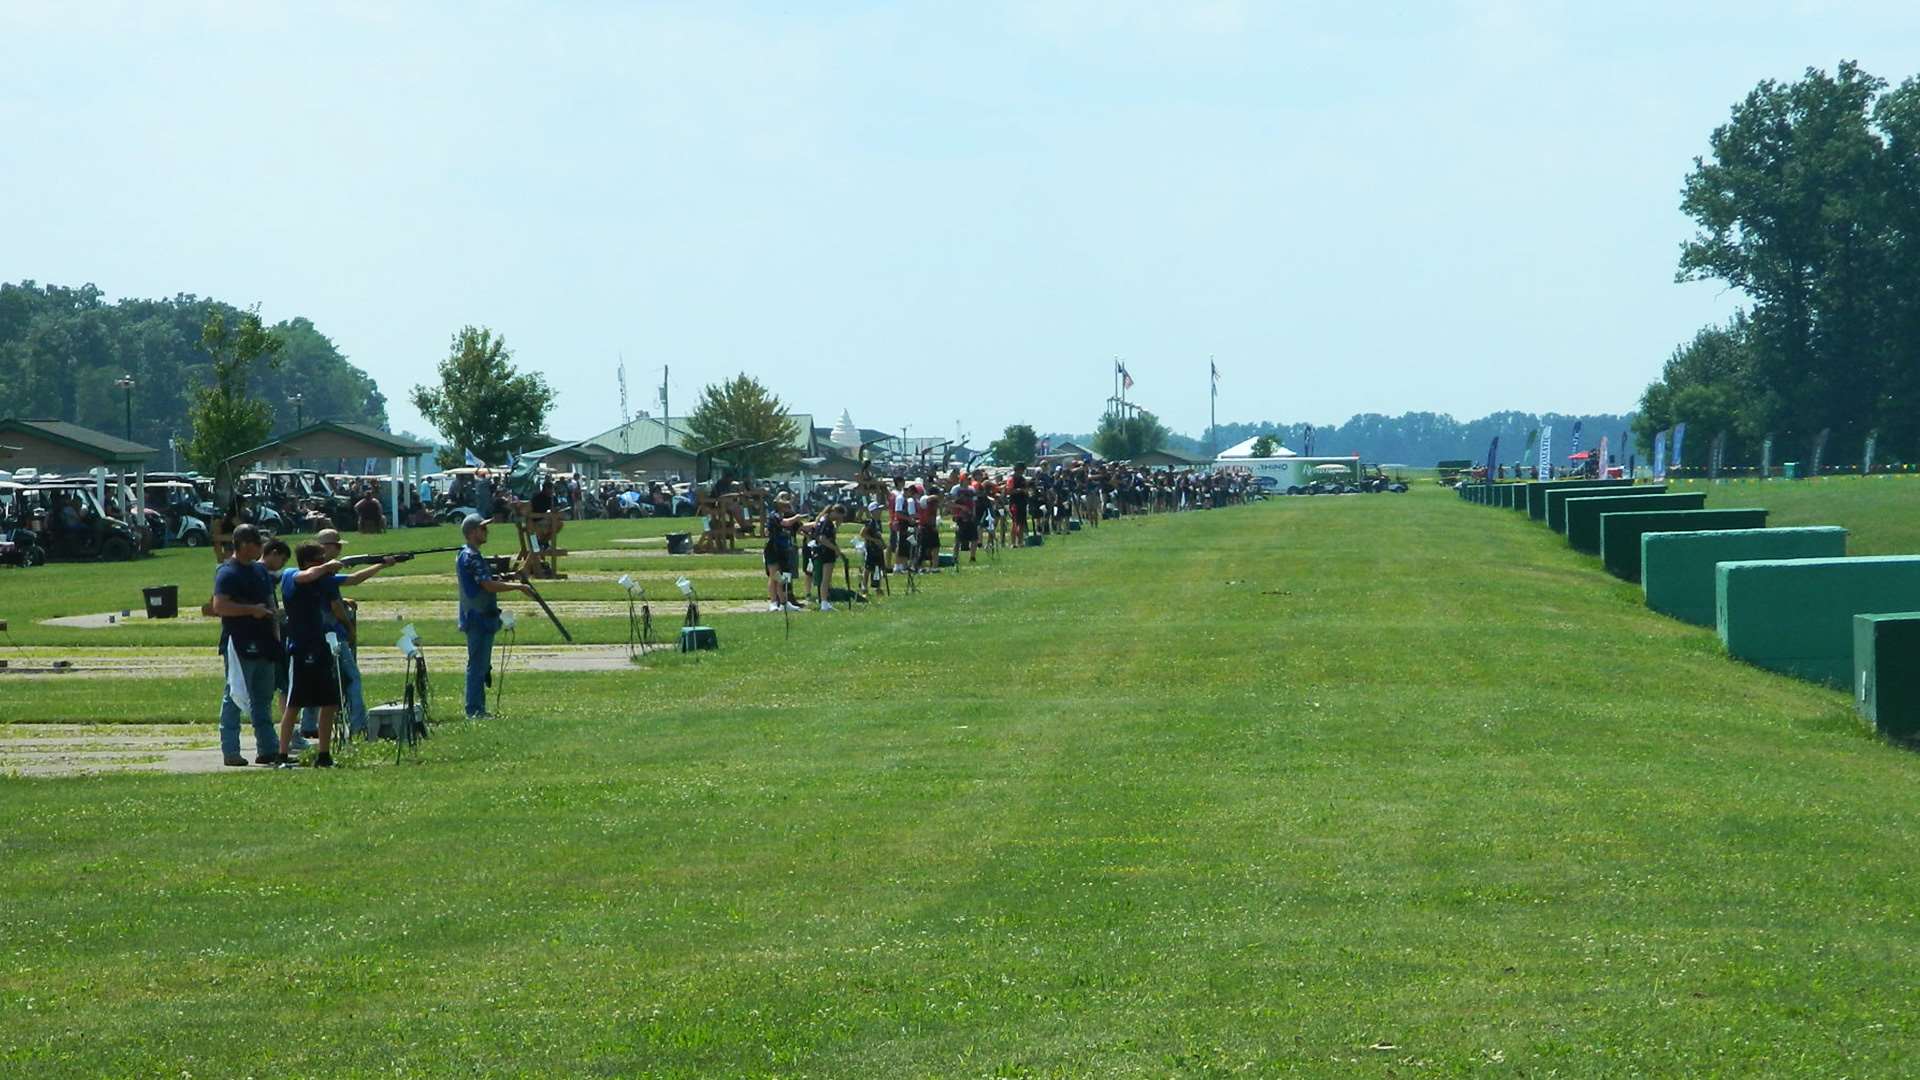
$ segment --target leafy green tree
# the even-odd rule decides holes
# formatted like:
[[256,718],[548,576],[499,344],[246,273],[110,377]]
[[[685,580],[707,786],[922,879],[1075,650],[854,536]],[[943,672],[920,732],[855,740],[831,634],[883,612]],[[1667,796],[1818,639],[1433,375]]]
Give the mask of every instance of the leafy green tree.
[[1749,453],[1757,454],[1765,417],[1774,409],[1754,375],[1752,323],[1742,314],[1737,314],[1725,325],[1701,329],[1692,341],[1676,349],[1665,365],[1661,379],[1647,388],[1632,427],[1637,444],[1651,447],[1655,433],[1686,421],[1697,437],[1709,439],[1721,431],[1728,432],[1728,458],[1736,460]]
[[1680,413],[1689,408],[1737,408],[1744,429],[1833,427],[1837,435],[1829,456],[1853,452],[1876,421],[1898,422],[1916,403],[1887,395],[1920,358],[1906,329],[1914,327],[1914,293],[1900,288],[1920,247],[1902,222],[1901,183],[1920,169],[1920,152],[1909,136],[1920,133],[1920,105],[1909,87],[1879,100],[1886,83],[1843,61],[1833,74],[1810,68],[1797,83],[1762,82],[1732,109],[1730,120],[1711,133],[1711,157],[1697,160],[1683,187],[1682,209],[1699,225],[1696,235],[1681,248],[1678,280],[1722,280],[1751,299],[1748,363],[1757,394],[1745,403],[1727,402],[1723,383],[1682,403],[1683,386],[1668,383],[1672,400],[1649,399],[1691,423],[1704,422]]
[[240,315],[231,325],[219,310],[208,314],[200,339],[201,348],[211,359],[211,381],[195,390],[188,414],[190,433],[182,449],[189,462],[201,473],[215,477],[218,495],[223,503],[231,491],[232,471],[229,463],[237,456],[266,442],[272,417],[266,404],[248,392],[249,373],[258,362],[273,367],[283,344],[261,322],[256,308]]
[[1255,458],[1270,458],[1275,454],[1277,444],[1272,435],[1264,434],[1258,437],[1250,449],[1251,456]]
[[796,463],[796,443],[801,435],[800,424],[790,416],[786,405],[759,381],[743,373],[725,382],[707,385],[685,423],[690,437],[689,448],[697,451],[727,443],[744,441],[747,446],[718,453],[720,460],[749,477],[768,476],[790,471]]
[[1093,449],[1104,457],[1116,460],[1130,460],[1145,453],[1162,448],[1166,445],[1169,433],[1164,425],[1151,413],[1143,410],[1132,416],[1123,417],[1113,414],[1104,415],[1093,436]]
[[988,449],[994,461],[1001,465],[1008,465],[1033,462],[1037,456],[1038,438],[1033,426],[1025,424],[1016,424],[1005,427],[1001,437],[991,442]]
[[415,386],[410,393],[413,405],[443,437],[447,446],[436,455],[443,469],[463,464],[465,450],[492,464],[503,462],[508,452],[536,449],[555,395],[541,374],[516,372],[504,339],[485,328],[465,326],[453,336],[448,355],[438,366],[438,386]]

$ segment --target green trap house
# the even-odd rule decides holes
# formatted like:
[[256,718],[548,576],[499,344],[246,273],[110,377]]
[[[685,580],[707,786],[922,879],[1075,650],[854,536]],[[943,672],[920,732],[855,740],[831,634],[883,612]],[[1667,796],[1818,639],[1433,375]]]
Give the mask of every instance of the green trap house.
[[1855,615],[1853,622],[1854,695],[1856,707],[1882,734],[1909,739],[1920,735],[1920,612]]
[[1760,667],[1845,689],[1854,682],[1854,619],[1855,615],[1920,610],[1920,556],[1879,556],[1851,558],[1724,562],[1717,564],[1716,609],[1718,634],[1729,655]]
[[1641,579],[1643,535],[1656,532],[1681,532],[1693,530],[1763,530],[1767,522],[1768,510],[1755,508],[1742,508],[1640,511],[1637,507],[1630,511],[1603,513],[1600,517],[1600,555],[1607,571],[1629,582],[1637,582]]
[[1571,498],[1565,503],[1566,534],[1569,544],[1576,550],[1597,556],[1601,553],[1600,519],[1602,514],[1614,512],[1696,510],[1704,508],[1706,494],[1701,492],[1648,494],[1620,492]]
[[1550,491],[1568,491],[1588,489],[1630,487],[1634,482],[1629,479],[1593,479],[1589,480],[1532,481],[1523,485],[1524,509],[1532,520],[1547,521],[1547,507],[1546,494]]
[[1848,531],[1837,526],[1791,527],[1791,528],[1648,532],[1641,537],[1641,582],[1646,603],[1650,610],[1699,626],[1714,627],[1716,622],[1716,565],[1721,562],[1837,558],[1845,557]]
[[1562,534],[1566,534],[1565,509],[1566,503],[1572,498],[1606,495],[1624,495],[1639,496],[1663,494],[1668,490],[1665,485],[1633,485],[1616,484],[1612,490],[1596,489],[1586,486],[1570,488],[1557,487],[1544,493],[1543,498],[1546,507],[1544,519],[1551,530]]

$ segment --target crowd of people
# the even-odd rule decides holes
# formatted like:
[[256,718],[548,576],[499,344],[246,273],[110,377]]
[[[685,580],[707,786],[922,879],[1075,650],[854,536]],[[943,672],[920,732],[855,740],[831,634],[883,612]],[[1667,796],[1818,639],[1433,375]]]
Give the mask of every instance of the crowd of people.
[[[864,466],[856,483],[830,492],[813,507],[796,510],[799,501],[790,490],[777,491],[763,521],[763,561],[768,583],[768,611],[802,610],[808,589],[819,610],[832,610],[830,583],[836,563],[845,563],[842,578],[851,581],[855,567],[860,571],[857,598],[864,600],[889,574],[940,573],[943,554],[953,567],[977,562],[983,549],[1027,545],[1029,536],[1047,536],[1123,515],[1213,508],[1246,501],[1258,490],[1246,474],[1144,469],[1121,464],[1075,462],[1000,470],[951,468],[944,478],[910,479],[902,473],[882,483]],[[852,523],[853,539],[843,542],[842,529]],[[951,552],[947,552],[943,524],[951,533]]]
[[[768,611],[834,610],[836,572],[847,587],[843,601],[864,601],[889,585],[889,575],[930,573],[978,562],[981,554],[1129,515],[1222,507],[1256,498],[1259,489],[1246,474],[1145,469],[1102,463],[1074,462],[1004,470],[949,468],[944,476],[878,478],[864,464],[857,482],[818,490],[811,502],[786,489],[770,494],[762,521],[745,523],[742,532],[762,536]],[[335,721],[344,713],[350,735],[366,732],[367,711],[355,653],[358,622],[352,601],[342,594],[396,561],[388,557],[349,574],[341,561],[345,540],[329,527],[295,549],[252,524],[234,525],[205,612],[221,621],[220,647],[228,671],[219,713],[221,748],[226,765],[246,766],[239,739],[243,714],[253,723],[257,765],[286,767],[314,740],[314,765],[331,766]],[[499,594],[532,591],[529,582],[503,577],[483,552],[490,523],[518,514],[534,522],[557,520],[565,494],[549,476],[525,502],[490,483],[462,494],[486,497],[487,513],[470,513],[461,524],[464,545],[454,563],[459,592],[458,625],[468,644],[465,705],[468,716],[484,716],[494,640],[502,625]],[[735,513],[750,486],[723,476],[698,494],[710,512]]]

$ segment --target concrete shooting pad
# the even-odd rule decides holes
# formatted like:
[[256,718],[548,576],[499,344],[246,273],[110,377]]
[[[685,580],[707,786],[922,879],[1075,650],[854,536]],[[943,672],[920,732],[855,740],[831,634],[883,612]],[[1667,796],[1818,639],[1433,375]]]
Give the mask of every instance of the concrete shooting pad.
[[1637,485],[1615,484],[1612,489],[1587,486],[1549,490],[1543,497],[1546,505],[1545,521],[1551,530],[1564,535],[1567,531],[1565,520],[1565,503],[1572,498],[1605,495],[1641,495],[1664,494],[1667,489],[1665,485]]
[[1882,734],[1906,740],[1920,735],[1920,612],[1855,615],[1853,620],[1854,636],[1853,661],[1855,706]]
[[1730,656],[1763,668],[1841,688],[1849,688],[1854,680],[1854,619],[1855,615],[1920,610],[1920,556],[1880,556],[1848,558],[1720,562],[1716,569],[1716,626],[1721,641]]
[[1706,497],[1704,492],[1643,494],[1623,492],[1571,497],[1564,502],[1565,532],[1569,543],[1575,550],[1594,555],[1600,555],[1600,515],[1611,512],[1693,510],[1704,508]]
[[1604,567],[1611,573],[1629,582],[1639,582],[1641,575],[1642,537],[1649,532],[1684,532],[1690,530],[1760,530],[1766,527],[1768,510],[1755,508],[1717,508],[1713,509],[1609,512],[1600,516],[1600,551]]
[[1832,526],[1647,533],[1641,537],[1641,580],[1648,609],[1698,626],[1713,627],[1716,622],[1716,565],[1721,562],[1837,558],[1846,557],[1847,529]]
[[1546,492],[1601,488],[1628,487],[1634,483],[1629,479],[1614,479],[1600,480],[1531,481],[1524,484],[1524,507],[1531,520],[1546,521],[1548,510]]

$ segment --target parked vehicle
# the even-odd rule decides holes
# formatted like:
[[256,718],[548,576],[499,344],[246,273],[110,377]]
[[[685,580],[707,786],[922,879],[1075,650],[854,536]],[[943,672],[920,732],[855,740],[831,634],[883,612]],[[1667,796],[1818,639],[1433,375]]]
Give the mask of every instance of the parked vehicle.
[[97,497],[94,483],[83,480],[62,480],[14,486],[4,525],[16,534],[22,530],[30,531],[48,561],[125,561],[145,553],[149,547],[146,530],[121,519],[108,516]]
[[147,522],[155,539],[154,546],[183,545],[189,547],[206,547],[212,539],[206,522],[212,515],[211,504],[203,504],[196,484],[183,480],[150,480],[146,483],[144,499]]

